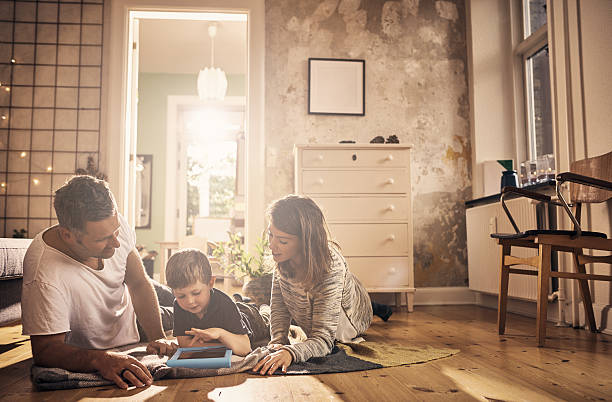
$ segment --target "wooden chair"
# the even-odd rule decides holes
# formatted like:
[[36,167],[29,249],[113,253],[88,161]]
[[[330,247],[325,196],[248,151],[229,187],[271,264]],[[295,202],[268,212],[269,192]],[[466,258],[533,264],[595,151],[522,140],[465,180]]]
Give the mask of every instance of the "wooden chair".
[[[544,345],[546,334],[547,307],[550,278],[566,278],[578,280],[587,320],[591,332],[597,332],[588,280],[597,280],[612,281],[612,275],[586,274],[585,263],[603,263],[612,264],[612,256],[593,256],[584,254],[584,250],[597,250],[612,251],[612,239],[608,239],[605,233],[585,231],[581,228],[581,211],[583,203],[599,203],[612,199],[612,152],[603,155],[574,162],[570,167],[570,172],[558,174],[556,178],[556,191],[558,200],[554,200],[549,196],[513,187],[504,187],[500,203],[516,233],[510,234],[491,234],[501,247],[500,270],[500,280],[498,302],[498,334],[504,334],[505,330],[509,274],[517,274],[538,276],[537,296],[536,340],[539,347]],[[521,232],[506,205],[505,200],[509,195],[526,197],[563,208],[571,220],[574,230],[529,230]],[[573,254],[575,272],[551,272],[551,258],[554,252],[565,252]],[[513,247],[523,247],[537,249],[538,253],[535,257],[521,258],[510,255]],[[567,203],[561,192],[561,186],[565,181],[570,183],[571,204]],[[512,268],[516,265],[526,265],[537,269]]]

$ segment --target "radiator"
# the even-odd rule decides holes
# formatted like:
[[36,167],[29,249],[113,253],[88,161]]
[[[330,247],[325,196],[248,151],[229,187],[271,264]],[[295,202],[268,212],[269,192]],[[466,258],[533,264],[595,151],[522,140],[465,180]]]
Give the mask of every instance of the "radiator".
[[[513,233],[514,230],[499,203],[495,203],[466,209],[469,287],[472,290],[492,294],[498,294],[499,288],[500,247],[495,240],[490,237],[490,233]],[[520,230],[536,229],[538,216],[536,204],[524,198],[505,201]],[[508,294],[512,297],[529,300],[536,300],[537,292],[537,279],[533,276],[510,274]],[[536,249],[513,248],[512,255],[519,257],[529,257],[537,254]],[[519,268],[533,268],[522,266],[515,266]]]

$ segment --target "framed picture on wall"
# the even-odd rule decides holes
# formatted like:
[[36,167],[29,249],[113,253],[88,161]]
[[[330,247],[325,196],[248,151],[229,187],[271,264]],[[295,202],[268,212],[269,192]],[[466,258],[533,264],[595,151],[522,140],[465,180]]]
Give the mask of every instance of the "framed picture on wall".
[[308,63],[309,90],[308,95],[308,114],[353,115],[361,116],[365,115],[365,60],[351,59],[309,58]]

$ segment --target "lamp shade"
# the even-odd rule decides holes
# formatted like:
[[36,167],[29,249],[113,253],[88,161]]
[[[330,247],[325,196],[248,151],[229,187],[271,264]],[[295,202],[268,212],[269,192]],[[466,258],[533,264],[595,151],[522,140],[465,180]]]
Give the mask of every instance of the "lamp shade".
[[227,91],[227,80],[226,75],[220,68],[210,67],[199,71],[197,81],[197,89],[200,100],[223,100]]

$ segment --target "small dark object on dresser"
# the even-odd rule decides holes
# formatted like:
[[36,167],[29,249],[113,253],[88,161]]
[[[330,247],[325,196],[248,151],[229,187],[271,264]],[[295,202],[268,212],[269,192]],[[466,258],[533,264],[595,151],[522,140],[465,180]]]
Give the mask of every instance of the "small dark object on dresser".
[[395,135],[391,135],[386,139],[386,143],[394,143],[399,144],[399,140],[397,136]]
[[356,141],[352,140],[342,140],[338,142],[342,144],[347,143],[356,143]]
[[380,136],[376,136],[369,142],[372,143],[384,143],[384,137]]

